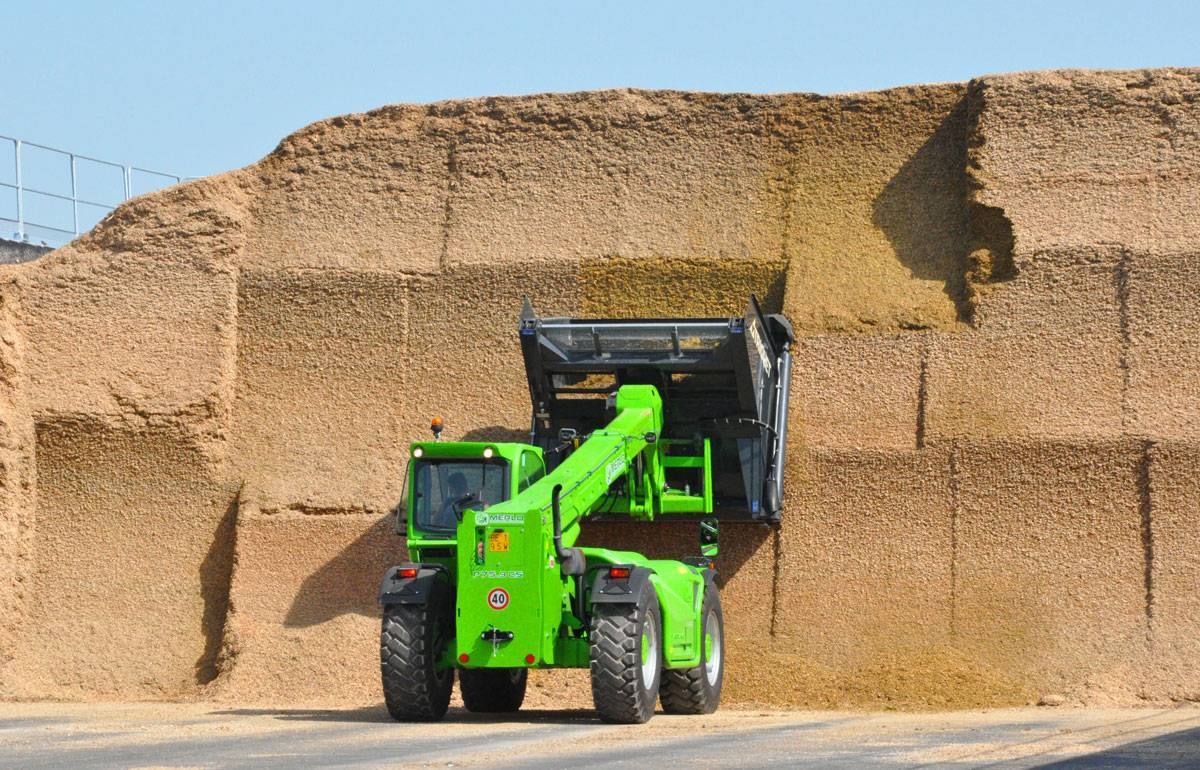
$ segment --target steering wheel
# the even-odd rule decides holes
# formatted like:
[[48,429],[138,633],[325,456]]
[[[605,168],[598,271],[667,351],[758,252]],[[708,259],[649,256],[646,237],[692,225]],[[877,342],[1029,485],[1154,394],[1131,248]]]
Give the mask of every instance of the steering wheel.
[[462,522],[465,510],[473,506],[482,505],[483,501],[476,497],[475,493],[467,493],[453,502],[452,509],[458,522]]

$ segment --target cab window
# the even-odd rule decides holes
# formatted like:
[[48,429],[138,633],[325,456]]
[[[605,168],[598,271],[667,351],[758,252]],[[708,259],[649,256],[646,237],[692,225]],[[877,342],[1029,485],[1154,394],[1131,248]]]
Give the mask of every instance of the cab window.
[[523,492],[539,480],[545,475],[545,469],[542,460],[535,452],[527,450],[521,453],[518,480],[518,493]]
[[417,529],[434,532],[455,532],[458,523],[455,511],[455,503],[471,510],[481,510],[506,499],[507,462],[430,460],[416,463],[412,475],[414,519]]

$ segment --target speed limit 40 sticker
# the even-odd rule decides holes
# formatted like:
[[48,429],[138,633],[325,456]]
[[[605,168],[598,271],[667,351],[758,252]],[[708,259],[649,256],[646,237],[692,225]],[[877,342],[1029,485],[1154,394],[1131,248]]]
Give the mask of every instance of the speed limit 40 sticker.
[[488,605],[495,610],[503,610],[508,606],[510,597],[507,591],[502,588],[494,588],[489,593],[487,597]]

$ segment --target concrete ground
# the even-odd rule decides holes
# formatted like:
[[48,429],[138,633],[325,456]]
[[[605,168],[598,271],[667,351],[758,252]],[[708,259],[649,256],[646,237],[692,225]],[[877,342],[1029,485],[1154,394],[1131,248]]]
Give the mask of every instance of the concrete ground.
[[1132,710],[1028,708],[931,714],[895,713],[724,711],[706,717],[670,717],[659,714],[646,726],[607,726],[585,711],[532,711],[505,718],[485,718],[453,710],[444,723],[422,725],[392,723],[380,707],[356,710],[228,709],[206,704],[100,704],[0,703],[0,767],[27,768],[393,767],[584,768],[705,767],[920,768],[1169,768],[1200,767],[1200,706]]

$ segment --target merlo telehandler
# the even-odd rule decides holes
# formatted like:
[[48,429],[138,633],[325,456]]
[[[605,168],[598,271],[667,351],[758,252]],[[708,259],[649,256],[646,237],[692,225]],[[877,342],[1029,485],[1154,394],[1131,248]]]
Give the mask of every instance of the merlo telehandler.
[[[641,723],[652,717],[658,700],[667,714],[712,713],[720,700],[725,664],[723,617],[714,568],[719,520],[746,520],[777,524],[781,515],[792,329],[783,315],[764,316],[752,296],[744,317],[684,319],[600,319],[538,318],[526,299],[518,330],[533,404],[529,443],[441,441],[441,418],[433,421],[434,440],[413,443],[396,524],[413,561],[390,568],[382,581],[381,669],[386,708],[397,721],[429,721],[445,716],[456,671],[465,708],[477,712],[509,712],[521,707],[530,668],[588,668],[598,716],[608,722]],[[700,527],[699,554],[677,560],[650,559],[630,551],[574,546],[586,520],[659,520],[694,516]]]

